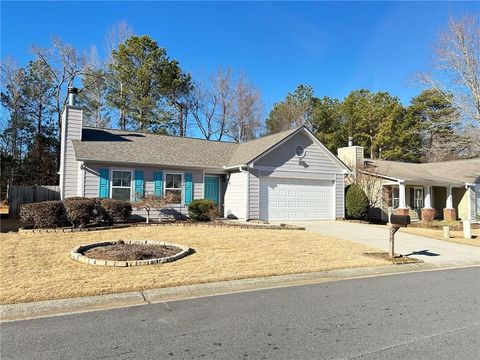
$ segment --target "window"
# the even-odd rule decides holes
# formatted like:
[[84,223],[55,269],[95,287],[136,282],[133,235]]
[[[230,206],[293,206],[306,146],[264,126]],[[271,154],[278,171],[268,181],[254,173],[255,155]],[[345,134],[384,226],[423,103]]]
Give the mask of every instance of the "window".
[[413,208],[418,211],[420,211],[424,206],[424,191],[423,187],[415,187],[414,190],[414,204]]
[[399,188],[397,187],[393,187],[392,196],[392,208],[396,209],[397,208],[399,207]]
[[176,204],[180,204],[181,202],[182,186],[182,174],[175,174],[167,173],[165,176],[165,196],[172,195],[174,199],[173,203]]
[[295,152],[296,156],[300,157],[304,157],[306,152],[304,147],[300,145],[299,145],[297,146],[296,147]]
[[111,197],[114,199],[130,201],[131,199],[131,190],[132,172],[130,171],[112,170],[112,181],[111,185],[112,185]]

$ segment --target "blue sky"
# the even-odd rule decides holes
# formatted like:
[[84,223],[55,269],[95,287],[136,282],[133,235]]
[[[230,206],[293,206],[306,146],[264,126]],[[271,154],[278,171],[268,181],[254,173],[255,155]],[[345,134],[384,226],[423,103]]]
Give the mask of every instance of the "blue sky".
[[197,77],[204,76],[219,66],[229,66],[244,73],[261,89],[267,113],[275,101],[282,99],[300,83],[312,85],[317,96],[329,96],[342,98],[352,90],[366,88],[375,91],[387,91],[401,99],[405,104],[420,91],[410,83],[409,78],[416,72],[428,67],[430,48],[440,30],[445,29],[449,15],[455,16],[479,11],[478,3],[440,2],[405,3],[391,2],[349,2],[263,3],[213,2],[209,3],[113,2],[1,2],[1,57],[11,55],[24,65],[31,57],[30,48],[33,43],[47,47],[53,34],[81,49],[95,44],[101,49],[106,30],[118,21],[125,20],[132,26],[137,34],[148,34],[167,50],[169,56],[180,61],[182,68]]

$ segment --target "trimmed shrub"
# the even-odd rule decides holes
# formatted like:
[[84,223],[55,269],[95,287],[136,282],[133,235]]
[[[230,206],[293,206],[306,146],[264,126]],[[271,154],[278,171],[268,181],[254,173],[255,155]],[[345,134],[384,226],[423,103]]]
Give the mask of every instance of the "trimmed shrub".
[[44,201],[46,202],[41,202],[22,205],[20,212],[20,220],[26,224],[32,224],[36,228],[55,228],[65,226],[67,222],[65,208],[62,201]]
[[21,205],[19,214],[20,218],[20,221],[24,224],[32,224],[34,223],[34,219],[33,215],[35,210],[35,206],[34,208],[35,203],[31,203],[27,204]]
[[188,206],[189,217],[194,220],[203,221],[210,221],[214,219],[218,214],[215,204],[211,200],[203,199],[196,199],[191,202]]
[[110,224],[117,221],[126,221],[132,213],[132,206],[129,202],[120,200],[77,197],[72,197],[61,201],[50,201],[27,204],[21,206],[20,213],[20,220],[25,224],[32,224],[36,228],[55,228],[69,225],[69,223],[75,227],[83,227],[93,223],[100,223],[105,222]]
[[67,218],[71,223],[75,227],[84,227],[90,223],[99,222],[103,220],[101,214],[102,213],[99,202],[95,198],[75,197],[65,198],[64,202]]
[[107,222],[111,223],[114,222],[127,221],[130,216],[132,212],[132,205],[130,202],[121,200],[106,198],[102,198],[100,201],[100,205],[104,212],[104,216]]
[[369,202],[368,198],[365,193],[361,188],[361,187],[356,184],[349,185],[346,195],[346,208],[348,217],[356,219],[363,219],[367,213],[369,206]]

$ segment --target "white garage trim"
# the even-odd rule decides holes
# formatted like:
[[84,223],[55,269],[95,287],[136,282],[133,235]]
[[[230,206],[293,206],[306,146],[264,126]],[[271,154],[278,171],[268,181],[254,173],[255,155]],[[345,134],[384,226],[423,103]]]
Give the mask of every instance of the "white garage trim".
[[335,220],[336,200],[335,181],[324,180],[273,178],[260,177],[259,216],[261,220],[275,221],[292,220]]
[[261,177],[276,178],[293,179],[297,179],[302,178],[300,179],[319,180],[327,180],[334,181],[337,175],[322,172],[304,171],[277,170],[276,168],[272,167],[265,167],[257,166],[257,169],[261,170]]

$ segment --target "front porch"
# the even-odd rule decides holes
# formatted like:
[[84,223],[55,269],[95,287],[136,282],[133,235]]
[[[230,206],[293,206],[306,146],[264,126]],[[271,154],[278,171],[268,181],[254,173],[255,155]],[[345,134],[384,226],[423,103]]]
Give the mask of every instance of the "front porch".
[[473,190],[469,187],[430,185],[400,182],[393,184],[386,184],[383,186],[384,202],[384,220],[388,221],[388,218],[391,213],[410,215],[412,221],[420,221],[429,222],[433,220],[441,220],[452,221],[461,219],[464,220],[475,220],[471,217],[472,209],[475,205],[472,201],[471,193]]

